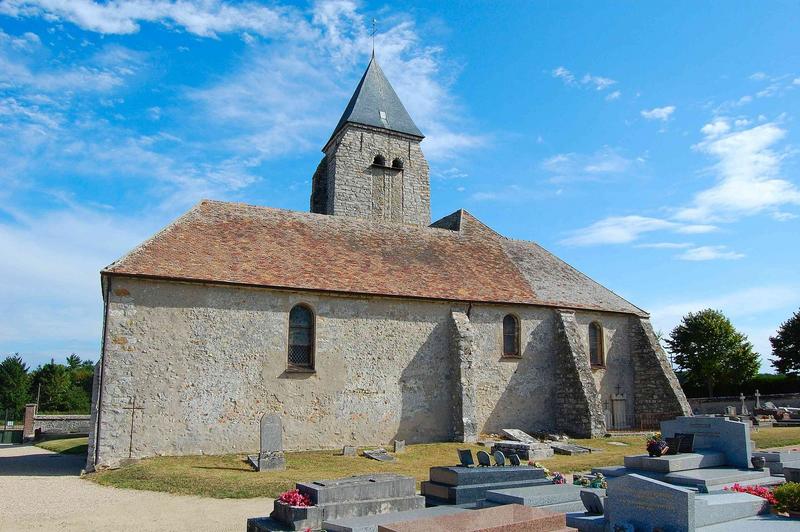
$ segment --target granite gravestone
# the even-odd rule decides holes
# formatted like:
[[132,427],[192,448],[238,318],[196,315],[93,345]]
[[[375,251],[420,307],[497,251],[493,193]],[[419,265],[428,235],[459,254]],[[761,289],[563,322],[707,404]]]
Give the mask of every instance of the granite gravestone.
[[508,457],[512,466],[517,466],[521,465],[520,457],[516,454],[512,454]]
[[465,467],[469,467],[474,465],[474,462],[471,450],[467,449],[458,449],[458,453],[460,464]]
[[499,466],[504,466],[506,461],[505,455],[500,451],[495,451],[493,454],[495,461],[496,465]]
[[695,493],[691,490],[683,488],[635,474],[622,476],[609,483],[604,511],[607,518],[607,523],[612,531],[617,526],[631,526],[636,530],[667,530],[677,532],[695,530]]
[[582,502],[587,513],[591,515],[603,515],[604,511],[604,506],[601,497],[596,492],[588,490],[581,490],[580,495],[581,502]]
[[661,423],[661,431],[664,438],[675,437],[676,433],[694,434],[693,445],[694,449],[706,449],[718,451],[725,454],[727,465],[748,469],[752,452],[752,442],[750,438],[750,426],[746,423],[733,421],[723,417],[714,417],[698,416],[692,417],[682,416]]
[[491,466],[491,463],[490,456],[486,451],[480,450],[477,453],[477,457],[479,465],[482,466]]
[[248,456],[251,463],[259,472],[285,469],[285,461],[282,442],[283,431],[281,418],[278,415],[265,413],[260,420],[260,448],[258,456]]

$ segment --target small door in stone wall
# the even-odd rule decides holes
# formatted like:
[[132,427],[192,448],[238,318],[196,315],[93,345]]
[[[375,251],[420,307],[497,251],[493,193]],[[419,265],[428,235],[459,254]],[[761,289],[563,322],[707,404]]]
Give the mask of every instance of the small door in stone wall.
[[622,394],[612,394],[611,399],[611,414],[612,420],[611,427],[617,430],[629,428],[626,407],[626,398],[624,393]]

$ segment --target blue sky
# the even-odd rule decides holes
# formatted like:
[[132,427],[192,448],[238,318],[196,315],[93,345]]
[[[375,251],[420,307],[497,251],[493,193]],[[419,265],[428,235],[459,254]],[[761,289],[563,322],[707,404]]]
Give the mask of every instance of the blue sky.
[[793,2],[550,2],[338,2],[291,3],[143,0],[95,3],[87,0],[0,0],[0,273],[0,353],[20,352],[33,365],[73,353],[97,360],[103,313],[98,271],[204,197],[307,211],[311,177],[327,140],[369,59],[371,19],[378,19],[377,58],[426,138],[422,146],[431,164],[433,219],[463,207],[506,236],[535,241],[651,313],[655,328],[668,332],[684,313],[711,306],[723,310],[754,343],[768,369],[769,335],[799,307],[800,180],[798,173],[800,78],[800,4]]

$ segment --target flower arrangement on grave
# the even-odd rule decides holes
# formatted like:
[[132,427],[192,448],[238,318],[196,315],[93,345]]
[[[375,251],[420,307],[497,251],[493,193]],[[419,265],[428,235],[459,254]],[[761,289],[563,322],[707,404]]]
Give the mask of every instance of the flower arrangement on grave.
[[307,507],[314,506],[309,496],[300,492],[296,487],[295,489],[289,490],[280,494],[278,498],[279,501],[294,507]]
[[562,474],[559,472],[554,472],[550,478],[552,483],[555,484],[566,484],[566,477]]
[[651,457],[656,456],[661,456],[667,452],[669,448],[665,440],[663,440],[660,432],[656,432],[648,436],[646,445],[646,449],[648,453]]
[[549,469],[544,466],[539,462],[529,460],[529,465],[536,468],[542,469],[546,477],[550,478],[550,473]]
[[742,486],[736,483],[731,486],[725,486],[723,490],[751,494],[765,499],[772,505],[776,505],[777,501],[772,491],[766,487],[760,486]]
[[790,516],[796,516],[800,515],[800,483],[792,482],[788,482],[775,488],[772,493],[774,500],[776,509],[780,512],[788,512]]
[[573,475],[573,485],[576,485],[589,488],[607,489],[607,480],[601,472],[593,475]]

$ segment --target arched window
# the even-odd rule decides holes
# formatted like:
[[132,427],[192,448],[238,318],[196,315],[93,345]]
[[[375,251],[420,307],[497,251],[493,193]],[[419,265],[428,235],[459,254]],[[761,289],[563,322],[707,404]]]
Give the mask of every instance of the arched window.
[[399,158],[395,158],[392,162],[392,168],[399,169],[403,169],[403,161]]
[[376,154],[374,158],[373,163],[374,165],[381,166],[386,166],[386,159],[383,155],[379,154]]
[[596,322],[592,322],[589,326],[589,346],[590,362],[592,366],[603,366],[605,363],[604,359],[603,338],[603,333],[602,326]]
[[314,334],[314,313],[309,307],[299,304],[292,308],[289,315],[288,364],[290,368],[313,368]]
[[512,314],[507,314],[503,320],[503,356],[510,357],[516,357],[520,356],[519,341],[519,323],[517,317]]

